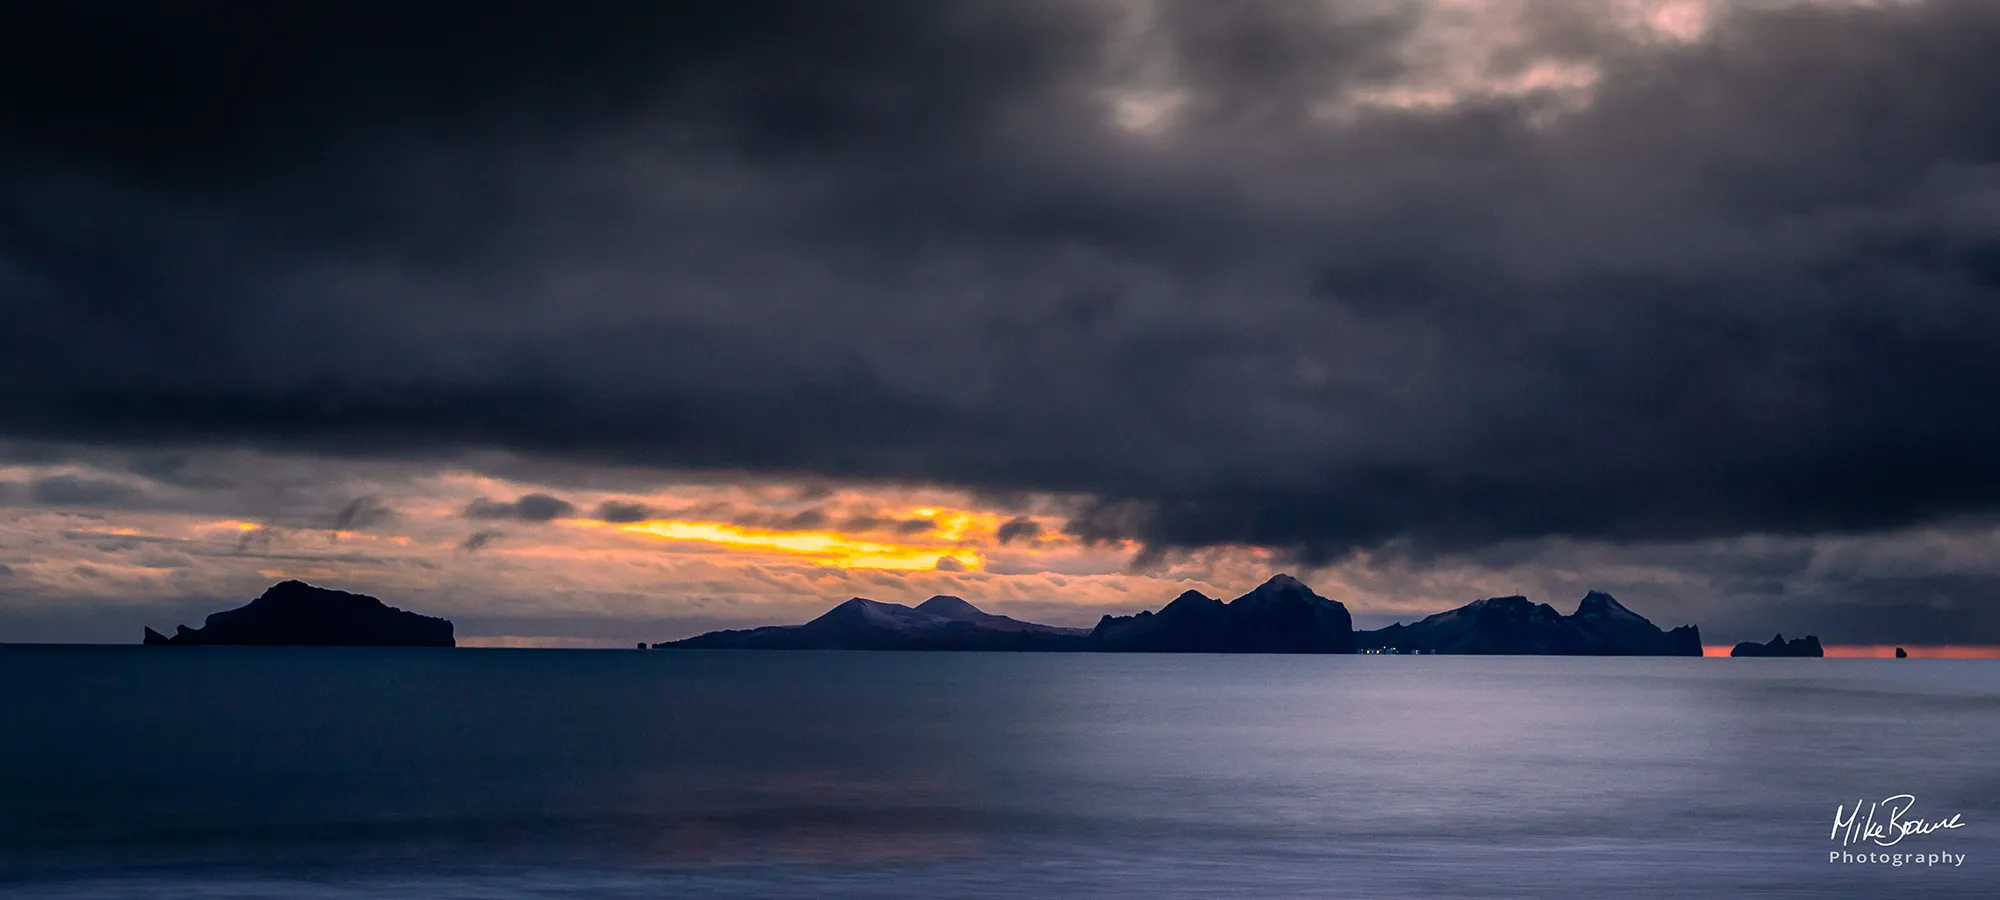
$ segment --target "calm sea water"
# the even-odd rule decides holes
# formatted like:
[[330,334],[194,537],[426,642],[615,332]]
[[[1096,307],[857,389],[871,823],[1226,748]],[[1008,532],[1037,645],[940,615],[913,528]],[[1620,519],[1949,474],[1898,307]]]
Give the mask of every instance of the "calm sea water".
[[[0,894],[17,897],[799,897],[1957,897],[2000,897],[2000,664],[1990,661],[1619,659],[29,647],[0,648]],[[1959,814],[1966,827],[1907,838],[1895,851],[1964,855],[1962,866],[1832,864],[1835,806],[1911,793],[1925,819]]]

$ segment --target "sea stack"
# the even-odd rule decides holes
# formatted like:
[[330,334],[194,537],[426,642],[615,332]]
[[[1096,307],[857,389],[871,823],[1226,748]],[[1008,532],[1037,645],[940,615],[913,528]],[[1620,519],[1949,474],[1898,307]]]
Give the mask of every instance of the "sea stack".
[[1894,657],[1900,659],[1909,657],[1907,651],[1902,647],[1896,647]]
[[391,607],[373,597],[317,587],[293,580],[279,583],[245,606],[209,615],[199,630],[179,625],[171,638],[147,627],[142,642],[151,645],[367,646],[451,647],[455,644],[452,622]]
[[1778,633],[1769,643],[1740,642],[1731,651],[1731,657],[1824,657],[1824,652],[1818,638],[1812,635],[1787,641]]

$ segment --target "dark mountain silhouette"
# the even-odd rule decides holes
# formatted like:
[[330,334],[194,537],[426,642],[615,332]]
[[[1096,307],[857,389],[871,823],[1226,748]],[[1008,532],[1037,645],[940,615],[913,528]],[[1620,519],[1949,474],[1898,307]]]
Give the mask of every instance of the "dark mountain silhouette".
[[684,640],[654,644],[654,648],[815,649],[897,649],[1341,653],[1354,652],[1351,619],[1343,605],[1317,595],[1291,576],[1280,575],[1227,605],[1191,590],[1160,610],[1127,617],[1105,617],[1094,630],[1064,629],[988,614],[958,597],[936,596],[915,608],[854,597],[804,625],[713,632]]
[[[1698,627],[1692,624],[1678,626],[1665,632],[1645,618],[1625,607],[1607,592],[1589,591],[1570,618],[1584,635],[1591,655],[1636,655],[1703,656]],[[1594,648],[1607,648],[1601,654]]]
[[1740,642],[1731,651],[1731,657],[1824,657],[1824,651],[1817,637],[1810,635],[1787,642],[1779,633],[1769,643]]
[[854,597],[805,624],[712,632],[687,639],[653,644],[654,649],[910,650],[978,650],[1057,651],[1086,649],[1086,633],[1078,629],[1066,629],[1026,622],[987,613],[959,598],[938,596],[917,608]]
[[1371,632],[1355,632],[1345,605],[1318,595],[1296,578],[1281,574],[1228,603],[1189,590],[1158,610],[1128,616],[1104,616],[1092,631],[1052,627],[987,613],[958,597],[936,596],[915,607],[853,597],[805,624],[722,631],[651,645],[655,649],[1001,650],[1246,653],[1354,653],[1359,648],[1454,654],[1644,655],[1701,656],[1699,631],[1691,624],[1665,632],[1603,592],[1590,592],[1571,616],[1518,596],[1486,599],[1406,625],[1399,624]]
[[279,583],[245,606],[209,615],[200,630],[179,626],[172,638],[145,627],[143,643],[151,645],[299,645],[451,647],[455,645],[452,622],[390,607],[373,597],[316,587],[293,579]]
[[1087,634],[1087,630],[1058,627],[1023,621],[1004,616],[987,613],[959,597],[946,595],[934,596],[915,607],[916,611],[955,621],[967,622],[992,630],[1080,635]]
[[1690,624],[1665,632],[1603,592],[1592,591],[1581,601],[1576,612],[1565,617],[1547,604],[1536,604],[1521,596],[1488,598],[1408,624],[1398,624],[1358,634],[1357,639],[1363,649],[1446,654],[1701,656],[1699,630]]
[[1094,649],[1128,650],[1158,652],[1218,652],[1227,609],[1221,601],[1192,590],[1183,593],[1157,612],[1147,611],[1124,617],[1104,616],[1090,634]]
[[1354,653],[1356,648],[1351,616],[1341,603],[1319,596],[1297,579],[1281,573],[1248,593],[1226,604],[1190,590],[1159,610],[1125,617],[1105,616],[1089,635],[1093,650],[1127,652],[1298,653]]

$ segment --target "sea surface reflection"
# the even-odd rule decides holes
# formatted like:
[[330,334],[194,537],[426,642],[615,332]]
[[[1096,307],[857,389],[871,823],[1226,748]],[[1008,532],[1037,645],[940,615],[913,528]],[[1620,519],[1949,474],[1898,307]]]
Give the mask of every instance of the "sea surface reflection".
[[[0,734],[0,893],[25,897],[752,896],[1086,896],[1787,897],[2000,896],[2000,783],[1990,762],[2000,739],[2000,661],[1768,660],[288,649],[0,647],[0,675],[18,697]],[[1829,864],[1835,806],[1912,793],[1928,814],[1963,814],[1967,828],[1909,838],[1905,850],[1965,854],[1958,867]]]

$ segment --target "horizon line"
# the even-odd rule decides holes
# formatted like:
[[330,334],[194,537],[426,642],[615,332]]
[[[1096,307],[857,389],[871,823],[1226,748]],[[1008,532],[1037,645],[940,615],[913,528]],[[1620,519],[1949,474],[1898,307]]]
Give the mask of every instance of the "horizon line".
[[[2000,659],[2000,644],[1823,644],[1822,649],[1826,658],[1895,658],[1895,649],[1903,648],[1911,658],[1958,659]],[[1703,645],[1703,657],[1728,657],[1735,644],[1725,645]]]

